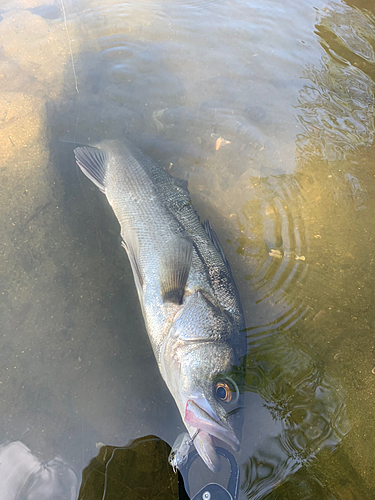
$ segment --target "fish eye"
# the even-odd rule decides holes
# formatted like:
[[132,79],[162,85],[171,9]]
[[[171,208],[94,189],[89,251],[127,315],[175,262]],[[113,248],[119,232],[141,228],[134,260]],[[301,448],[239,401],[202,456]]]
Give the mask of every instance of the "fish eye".
[[216,383],[215,392],[217,399],[218,399],[223,402],[227,403],[231,402],[234,396],[232,389],[227,382],[223,381],[220,381]]

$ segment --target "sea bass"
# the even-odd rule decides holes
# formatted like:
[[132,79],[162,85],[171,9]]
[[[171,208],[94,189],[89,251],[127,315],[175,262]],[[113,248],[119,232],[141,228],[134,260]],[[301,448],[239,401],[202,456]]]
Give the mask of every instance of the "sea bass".
[[217,237],[208,221],[202,224],[194,209],[188,192],[179,181],[168,174],[159,165],[128,142],[115,140],[101,142],[92,147],[79,147],[74,150],[76,161],[81,170],[106,196],[120,224],[122,241],[130,262],[147,330],[161,374],[175,400],[182,418],[199,454],[210,469],[216,472],[220,467],[220,460],[215,450],[216,439],[238,451],[240,443],[241,417],[246,349],[243,314],[238,293],[229,266]]

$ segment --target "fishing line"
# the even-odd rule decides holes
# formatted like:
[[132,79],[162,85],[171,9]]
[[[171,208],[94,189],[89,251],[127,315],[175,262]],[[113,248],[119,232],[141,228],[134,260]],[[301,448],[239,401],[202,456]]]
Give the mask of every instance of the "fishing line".
[[[60,0],[62,13],[63,13],[64,24],[66,32],[70,55],[71,61],[75,84],[75,88],[78,95],[77,115],[74,128],[73,141],[74,146],[78,145],[77,141],[76,143],[78,126],[80,120],[81,106],[81,96],[78,85],[78,81],[71,42],[67,23],[66,8],[65,10],[64,0]],[[75,166],[78,180],[87,206],[89,206],[91,211],[96,228],[97,233],[100,234],[99,227],[96,217],[96,212],[92,208],[87,197],[82,181],[77,164]],[[99,250],[101,253],[101,243],[100,238],[98,238]]]
[[74,59],[73,54],[69,32],[67,22],[66,12],[65,9],[64,0],[60,0],[62,12],[63,14],[65,28],[67,36],[68,44],[71,60],[73,73],[75,82],[75,86],[77,93],[79,95],[78,82],[75,67]]
[[105,466],[104,483],[104,487],[102,499],[103,500],[105,499],[106,492],[107,488],[108,466],[112,460],[114,456],[115,451],[116,451],[119,449],[121,449],[121,447],[118,447],[113,449],[110,459],[107,462]]
[[[73,74],[75,83],[75,88],[78,95],[80,94],[78,85],[78,81],[76,71],[73,53],[70,36],[68,26],[65,6],[64,1],[65,0],[60,0],[61,8],[63,16],[65,29],[66,31],[67,38],[71,61]],[[74,143],[76,140],[76,136],[78,125],[80,113],[80,101],[78,101],[78,111],[77,116],[74,133]]]
[[[74,138],[73,140],[75,144],[79,120],[80,118],[80,94],[78,86],[78,82],[75,65],[72,47],[68,26],[65,6],[64,4],[64,0],[60,0],[62,14],[63,14],[64,25],[66,33],[72,68],[74,78],[75,86],[76,91],[78,95],[78,108],[75,126],[74,129]],[[85,462],[85,442],[84,419],[84,407],[83,405],[81,422],[82,426],[82,463],[84,468]],[[77,175],[81,186],[83,192],[83,188],[81,180],[78,174],[78,167],[76,166]],[[84,393],[86,393],[86,377],[87,373],[85,373],[84,380]]]
[[[114,448],[111,455],[109,459],[105,465],[104,482],[104,486],[102,498],[101,500],[105,500],[107,489],[107,488],[108,466],[114,457],[115,452],[119,450],[124,450],[124,447],[117,447],[115,448]],[[123,483],[120,483],[123,485],[131,491],[137,493],[137,491],[127,485]],[[150,439],[143,440],[143,442],[145,442],[156,441],[155,437]],[[131,449],[131,447],[128,448]]]
[[[73,138],[73,142],[76,147],[77,144],[76,140],[77,136],[78,125],[80,120],[81,106],[80,92],[79,90],[78,81],[74,59],[72,47],[71,40],[69,32],[65,7],[64,0],[60,0],[62,15],[63,13],[64,24],[67,36],[68,45],[69,49],[72,68],[75,84],[75,88],[78,95],[78,99],[77,114],[75,122]],[[79,169],[76,164],[76,171],[78,180],[87,206],[90,206],[82,181],[81,177],[79,173]],[[96,227],[96,230],[98,234],[100,233],[98,224],[96,218],[95,211],[91,208],[91,212],[92,212]],[[101,252],[101,244],[100,239],[98,239],[99,245],[99,249]]]

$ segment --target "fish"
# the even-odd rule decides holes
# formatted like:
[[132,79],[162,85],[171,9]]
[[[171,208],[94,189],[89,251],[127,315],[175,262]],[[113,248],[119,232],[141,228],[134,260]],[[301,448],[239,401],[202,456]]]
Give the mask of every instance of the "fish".
[[82,171],[105,195],[120,225],[122,245],[128,255],[147,331],[160,372],[178,407],[181,417],[197,451],[209,469],[215,472],[220,470],[220,460],[215,448],[219,444],[225,444],[237,452],[240,447],[246,350],[245,323],[239,295],[230,267],[218,238],[209,221],[202,223],[194,209],[186,184],[173,177],[154,161],[127,140],[103,140],[93,145],[74,148],[76,163]]

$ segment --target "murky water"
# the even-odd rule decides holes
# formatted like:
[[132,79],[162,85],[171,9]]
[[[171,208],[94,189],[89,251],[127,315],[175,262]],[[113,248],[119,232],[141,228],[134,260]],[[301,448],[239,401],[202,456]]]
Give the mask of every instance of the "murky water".
[[[374,301],[375,185],[374,117],[375,101],[375,7],[370,0],[338,2],[274,1],[147,0],[117,3],[109,0],[51,2],[47,0],[5,0],[0,7],[0,105],[1,211],[0,309],[2,320],[0,342],[0,478],[4,500],[19,498],[107,498],[177,498],[176,479],[166,461],[168,450],[154,435],[171,445],[183,428],[176,406],[158,371],[144,326],[129,265],[120,244],[117,224],[102,195],[76,170],[71,145],[62,140],[90,141],[127,136],[175,176],[188,178],[193,202],[202,219],[209,218],[223,245],[239,289],[246,317],[249,350],[246,380],[246,403],[241,452],[236,456],[241,472],[240,499],[375,499],[374,459],[375,437],[373,390],[375,381]],[[198,464],[189,473],[192,493],[213,478]],[[214,480],[226,484],[226,468]]]

